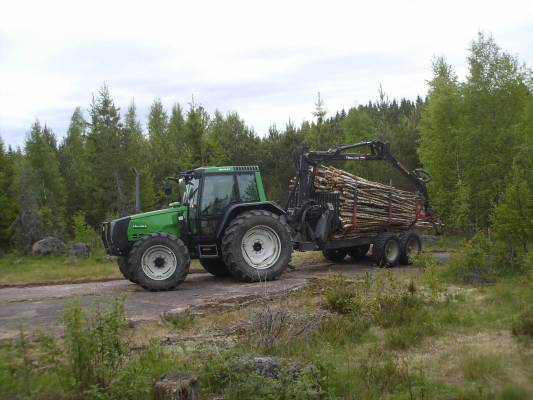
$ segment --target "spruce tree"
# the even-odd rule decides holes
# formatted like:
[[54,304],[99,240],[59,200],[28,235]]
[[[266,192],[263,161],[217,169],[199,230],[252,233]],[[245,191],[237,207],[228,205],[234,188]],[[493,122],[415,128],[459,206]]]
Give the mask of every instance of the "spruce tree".
[[0,253],[6,251],[9,247],[11,243],[12,226],[17,214],[17,207],[15,182],[15,167],[13,157],[4,151],[4,147],[1,137],[0,140],[0,224]]
[[31,169],[33,178],[35,179],[34,184],[38,194],[38,205],[39,213],[44,234],[63,236],[65,233],[65,213],[66,193],[63,178],[60,173],[59,164],[57,159],[56,152],[52,146],[55,141],[55,137],[51,131],[46,127],[43,129],[37,120],[32,126],[28,137],[25,144],[25,155]]

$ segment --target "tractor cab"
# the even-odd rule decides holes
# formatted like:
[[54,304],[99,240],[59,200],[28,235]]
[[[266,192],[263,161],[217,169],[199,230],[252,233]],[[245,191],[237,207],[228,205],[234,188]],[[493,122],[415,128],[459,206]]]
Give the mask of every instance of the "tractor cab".
[[211,258],[220,256],[216,243],[224,223],[228,221],[227,213],[233,209],[241,209],[243,204],[250,205],[262,202],[267,202],[258,166],[223,166],[221,167],[204,167],[182,172],[177,180],[182,194],[180,205],[187,207],[187,228],[189,239],[189,247],[192,255],[201,258]]

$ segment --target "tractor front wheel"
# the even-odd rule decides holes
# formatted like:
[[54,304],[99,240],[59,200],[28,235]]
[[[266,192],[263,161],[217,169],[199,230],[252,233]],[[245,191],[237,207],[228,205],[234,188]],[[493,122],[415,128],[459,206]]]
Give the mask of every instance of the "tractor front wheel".
[[128,257],[126,256],[118,256],[117,259],[117,263],[120,271],[125,278],[133,283],[138,283],[136,279],[134,278],[132,270],[129,265],[128,262]]
[[184,281],[189,271],[190,259],[188,251],[183,242],[174,235],[163,232],[156,232],[144,236],[135,243],[132,248],[129,255],[129,264],[132,269],[134,277],[143,288],[152,291],[159,291],[170,290],[175,288]]
[[253,210],[238,215],[228,226],[225,230],[222,242],[222,252],[224,262],[233,276],[240,280],[251,282],[263,280],[273,280],[283,273],[291,259],[292,249],[290,230],[284,217],[265,210]]

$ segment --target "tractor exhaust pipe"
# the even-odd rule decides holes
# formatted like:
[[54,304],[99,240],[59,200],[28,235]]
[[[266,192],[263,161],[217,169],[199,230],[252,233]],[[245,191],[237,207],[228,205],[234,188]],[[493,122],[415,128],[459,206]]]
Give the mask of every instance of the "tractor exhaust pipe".
[[137,169],[132,167],[132,171],[135,176],[135,213],[141,213],[141,207],[140,188],[140,175]]

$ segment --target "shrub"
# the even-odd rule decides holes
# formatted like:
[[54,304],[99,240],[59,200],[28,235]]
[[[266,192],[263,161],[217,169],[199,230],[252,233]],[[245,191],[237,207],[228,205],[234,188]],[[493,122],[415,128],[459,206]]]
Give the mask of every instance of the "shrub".
[[530,306],[529,308],[521,313],[514,322],[512,328],[512,334],[519,336],[528,336],[533,338],[533,306]]
[[86,222],[85,215],[81,212],[74,215],[72,219],[73,228],[74,234],[74,241],[88,244],[92,249],[98,249],[102,248],[102,244],[100,238],[96,232]]
[[453,257],[444,273],[454,280],[463,283],[468,283],[473,276],[483,280],[491,280],[495,274],[494,261],[491,257],[491,244],[486,235],[479,231],[471,240],[467,241],[462,249]]

